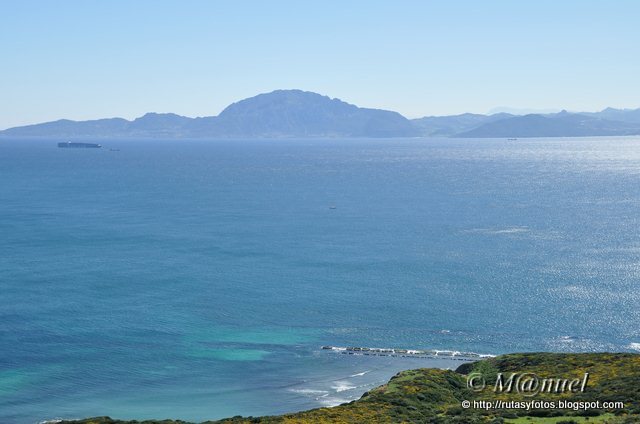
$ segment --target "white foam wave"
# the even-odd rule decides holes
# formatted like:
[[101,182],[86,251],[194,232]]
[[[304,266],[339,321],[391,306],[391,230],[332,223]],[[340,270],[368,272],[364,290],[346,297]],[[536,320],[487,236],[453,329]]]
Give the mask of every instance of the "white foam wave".
[[524,227],[515,227],[511,228],[503,229],[495,231],[495,234],[505,234],[520,233],[527,232],[531,231],[528,228]]
[[349,376],[351,377],[355,377],[362,376],[370,372],[371,371],[366,371],[358,373],[356,373]]
[[325,396],[329,393],[327,390],[307,389],[289,389],[289,391],[305,395],[325,395]]
[[341,392],[351,390],[356,388],[356,386],[352,385],[348,382],[344,381],[338,381],[333,385],[330,387],[337,392]]
[[530,229],[527,227],[509,227],[505,228],[499,228],[495,229],[485,228],[477,228],[464,231],[464,232],[469,233],[476,233],[494,235],[523,233],[530,232]]
[[327,397],[329,398],[321,399],[320,402],[323,406],[330,407],[338,406],[338,405],[349,402],[351,400],[346,398],[331,397]]

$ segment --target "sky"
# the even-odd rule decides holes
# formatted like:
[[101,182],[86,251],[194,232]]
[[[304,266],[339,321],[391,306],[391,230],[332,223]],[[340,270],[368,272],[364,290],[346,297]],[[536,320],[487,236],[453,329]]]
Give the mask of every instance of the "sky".
[[213,116],[235,101],[277,89],[297,88],[336,97],[359,106],[395,110],[410,118],[471,112],[484,113],[501,107],[593,111],[609,107],[640,108],[640,55],[640,1],[590,0],[381,1],[189,0],[70,0],[64,1],[2,0],[0,7],[0,129],[63,118],[79,120],[119,116],[130,120],[147,112],[172,112],[187,116]]

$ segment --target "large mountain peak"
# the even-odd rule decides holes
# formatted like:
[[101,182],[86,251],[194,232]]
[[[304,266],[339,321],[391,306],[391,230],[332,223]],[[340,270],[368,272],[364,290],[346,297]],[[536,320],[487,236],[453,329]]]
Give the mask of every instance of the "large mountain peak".
[[348,103],[312,92],[297,90],[276,90],[239,101],[227,107],[211,125],[211,129],[223,134],[243,136],[274,137],[290,136],[311,137],[353,136],[360,137],[412,136],[417,135],[417,131],[409,121],[396,112],[361,108]]

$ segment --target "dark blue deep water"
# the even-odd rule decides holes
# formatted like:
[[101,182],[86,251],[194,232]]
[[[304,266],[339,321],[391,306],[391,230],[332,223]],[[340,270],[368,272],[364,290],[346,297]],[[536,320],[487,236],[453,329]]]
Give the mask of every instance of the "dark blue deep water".
[[495,354],[514,351],[640,351],[640,138],[593,139],[465,140],[103,141],[104,149],[58,149],[55,140],[0,140],[0,421],[4,423],[34,423],[44,419],[107,415],[120,418],[178,418],[197,420],[236,415],[271,414],[342,402],[356,397],[400,369],[430,365],[429,360],[355,357],[319,350],[324,344],[387,347],[455,349]]

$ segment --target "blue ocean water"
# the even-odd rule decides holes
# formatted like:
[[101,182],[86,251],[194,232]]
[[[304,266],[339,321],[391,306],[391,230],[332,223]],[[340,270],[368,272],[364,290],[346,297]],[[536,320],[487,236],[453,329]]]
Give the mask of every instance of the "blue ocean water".
[[107,415],[120,418],[176,418],[200,420],[236,415],[265,415],[335,404],[355,398],[403,368],[449,365],[429,360],[346,356],[320,350],[322,345],[452,349],[494,354],[516,351],[640,351],[640,138],[591,138],[585,139],[467,140],[285,140],[179,141],[102,140],[103,149],[57,149],[55,140],[0,140],[0,423],[33,423],[47,419]]

